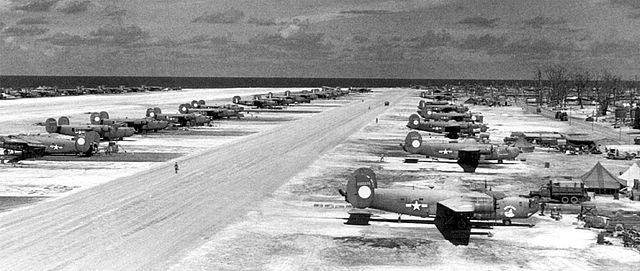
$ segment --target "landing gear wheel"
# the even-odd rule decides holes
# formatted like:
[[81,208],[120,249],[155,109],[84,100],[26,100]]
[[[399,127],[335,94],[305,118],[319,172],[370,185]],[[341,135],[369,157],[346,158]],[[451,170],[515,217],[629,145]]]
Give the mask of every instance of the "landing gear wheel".
[[509,219],[504,219],[502,222],[504,226],[510,226],[512,223],[513,222]]
[[577,204],[579,203],[579,199],[577,197],[573,196],[570,198],[571,205],[572,204]]
[[568,204],[569,202],[569,198],[565,196],[566,197],[562,197],[561,199],[561,202],[564,204]]

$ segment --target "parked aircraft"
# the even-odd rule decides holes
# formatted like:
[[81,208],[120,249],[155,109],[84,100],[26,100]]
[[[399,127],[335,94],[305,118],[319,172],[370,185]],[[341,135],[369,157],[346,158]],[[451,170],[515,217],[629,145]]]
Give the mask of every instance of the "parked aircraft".
[[447,121],[451,120],[460,121],[470,122],[483,123],[483,115],[474,113],[473,114],[469,112],[463,113],[452,112],[448,113],[436,112],[432,111],[427,108],[422,108],[424,109],[418,111],[418,114],[422,117],[427,120],[436,120]]
[[311,99],[302,94],[294,94],[292,95],[290,91],[285,91],[283,96],[273,94],[272,92],[267,93],[267,98],[272,99],[281,99],[288,100],[289,103],[310,103]]
[[85,133],[89,131],[94,131],[99,134],[99,136],[105,140],[122,140],[123,138],[132,136],[135,132],[134,128],[128,127],[124,124],[104,125],[70,125],[69,118],[65,116],[61,116],[57,122],[54,118],[48,118],[45,122],[46,131],[49,133],[55,133],[72,136]]
[[478,133],[482,132],[486,132],[488,128],[485,124],[479,123],[462,122],[450,121],[447,122],[443,121],[423,121],[418,114],[413,114],[409,117],[409,121],[407,125],[408,128],[425,131],[439,133],[444,133],[446,137],[453,139],[457,139],[461,135],[474,136]]
[[343,90],[339,87],[335,88],[333,87],[323,86],[321,90],[319,89],[315,89],[311,90],[320,98],[327,99],[334,99],[337,97],[345,95],[349,93],[349,91],[347,90]]
[[470,110],[467,106],[452,104],[429,104],[424,101],[422,101],[418,104],[418,108],[420,112],[429,111],[436,112],[449,113],[451,112],[464,113]]
[[157,131],[168,127],[168,121],[151,119],[152,118],[134,118],[114,119],[110,119],[108,113],[104,111],[100,112],[101,113],[93,112],[91,113],[90,118],[91,124],[101,124],[105,125],[124,124],[135,129],[136,133],[140,133],[150,131]]
[[241,100],[241,96],[234,96],[232,100],[233,103],[247,106],[251,106],[264,109],[283,109],[276,101],[267,99],[263,99],[260,95],[253,95],[253,100],[247,101]]
[[166,121],[183,127],[194,126],[202,126],[210,123],[212,120],[203,115],[194,113],[188,114],[163,114],[160,108],[156,107],[154,108],[148,108],[146,111],[146,117],[148,117],[157,120]]
[[460,142],[456,141],[442,140],[429,142],[423,141],[421,135],[417,132],[409,132],[405,139],[405,143],[401,145],[405,151],[414,154],[420,154],[432,157],[457,160],[457,163],[463,168],[464,172],[475,172],[480,160],[496,160],[501,163],[505,160],[512,160],[516,158],[520,152],[518,148],[501,145],[487,144],[482,144],[470,139]]
[[71,139],[60,138],[53,135],[12,135],[0,137],[1,146],[4,150],[5,155],[9,153],[9,150],[20,152],[22,158],[40,157],[47,155],[61,155],[68,154],[90,156],[98,151],[100,136],[95,131],[89,131],[83,134],[77,134]]
[[228,105],[230,104],[220,106],[220,105],[209,106],[205,105],[205,101],[203,100],[197,101],[195,100],[190,103],[186,103],[179,105],[178,110],[181,114],[197,113],[208,117],[212,119],[216,119],[229,118],[233,117],[240,118],[244,116],[241,112],[245,109],[244,108],[236,105]]
[[347,224],[368,225],[372,213],[362,209],[371,208],[395,213],[421,217],[435,217],[434,223],[445,239],[456,245],[468,245],[471,233],[471,220],[501,220],[504,225],[510,225],[512,219],[522,219],[527,218],[537,212],[537,203],[532,199],[517,197],[505,197],[499,193],[485,193],[475,192],[463,193],[452,191],[404,189],[386,189],[378,188],[376,176],[372,170],[367,168],[360,168],[354,172],[352,176],[347,182],[346,191],[339,189],[340,194],[356,209],[352,209]]

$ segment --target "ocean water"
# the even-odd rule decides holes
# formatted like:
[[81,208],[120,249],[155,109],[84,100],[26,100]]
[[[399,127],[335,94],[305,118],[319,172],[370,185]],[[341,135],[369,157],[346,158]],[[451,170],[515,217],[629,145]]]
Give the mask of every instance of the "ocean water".
[[193,88],[238,88],[261,87],[318,87],[322,86],[359,87],[407,87],[411,85],[438,86],[449,85],[520,86],[535,85],[533,80],[490,80],[434,79],[395,79],[373,78],[295,78],[273,77],[134,77],[112,76],[0,76],[0,87],[9,88],[25,88],[43,86],[48,86],[62,88],[74,88],[78,86],[95,87],[102,85],[109,87],[116,87],[120,86],[135,87],[144,85],[151,86]]

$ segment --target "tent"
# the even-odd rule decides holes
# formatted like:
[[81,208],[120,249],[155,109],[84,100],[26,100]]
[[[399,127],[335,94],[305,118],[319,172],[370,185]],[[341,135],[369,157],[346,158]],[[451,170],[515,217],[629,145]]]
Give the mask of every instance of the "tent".
[[584,174],[580,177],[587,188],[588,191],[592,191],[598,194],[614,194],[618,192],[622,187],[626,185],[626,181],[620,179],[604,168],[599,161],[591,170]]
[[514,144],[511,146],[519,148],[522,152],[533,152],[535,148],[535,145],[534,145],[525,139],[523,138],[518,138]]
[[620,174],[619,178],[625,180],[628,187],[633,187],[634,183],[634,179],[640,180],[640,167],[637,162],[634,162],[621,176]]

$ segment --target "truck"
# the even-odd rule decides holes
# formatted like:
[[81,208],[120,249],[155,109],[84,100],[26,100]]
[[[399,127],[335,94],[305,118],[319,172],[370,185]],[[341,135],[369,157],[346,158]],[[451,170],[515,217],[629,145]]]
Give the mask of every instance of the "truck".
[[529,196],[539,201],[542,200],[550,202],[560,202],[564,204],[578,204],[578,203],[590,200],[583,182],[581,181],[566,180],[556,181],[552,180],[547,184],[542,185],[539,190],[534,190],[530,191]]

